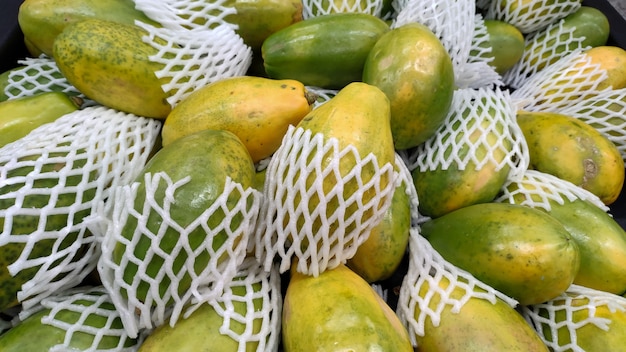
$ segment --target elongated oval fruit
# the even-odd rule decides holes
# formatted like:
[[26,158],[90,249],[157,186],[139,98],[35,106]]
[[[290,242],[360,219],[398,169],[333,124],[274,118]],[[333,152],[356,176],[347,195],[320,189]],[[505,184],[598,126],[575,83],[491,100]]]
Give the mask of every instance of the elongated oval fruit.
[[336,13],[310,18],[293,24],[269,36],[262,45],[262,54],[265,70],[269,78],[280,79],[296,79],[305,85],[331,89],[339,89],[352,82],[361,81],[364,63],[369,52],[382,34],[389,30],[389,25],[378,17],[363,13]]
[[520,304],[525,305],[544,302],[561,294],[573,283],[580,266],[579,248],[571,235],[558,220],[539,210],[519,205],[502,203],[483,203],[462,208],[421,224],[421,233],[442,256],[446,260],[470,273],[480,280],[507,295],[518,300]]
[[220,130],[227,130],[238,136],[247,148],[254,162],[268,157],[277,150],[290,125],[296,125],[311,109],[315,96],[307,91],[302,83],[294,80],[276,80],[267,78],[250,76],[240,76],[223,79],[198,89],[177,104],[165,120],[162,131],[163,147],[182,137],[198,131],[207,129]]
[[514,26],[504,21],[493,19],[487,19],[484,23],[489,35],[488,45],[492,48],[490,56],[494,58],[489,64],[493,66],[495,70],[498,74],[502,75],[517,63],[521,59],[524,52],[525,43],[523,34]]
[[433,135],[443,122],[450,108],[455,87],[453,66],[450,56],[440,41],[429,28],[418,23],[410,23],[391,30],[381,36],[368,54],[363,70],[362,81],[380,88],[389,98],[391,110],[391,125],[394,144],[396,149],[405,149],[419,145]]
[[620,194],[625,179],[624,162],[618,149],[609,139],[596,129],[582,121],[570,116],[553,112],[530,112],[520,111],[517,115],[518,124],[523,133],[528,145],[531,168],[553,175],[583,188],[596,195],[607,205],[613,203]]
[[282,328],[284,349],[291,352],[310,351],[312,347],[320,351],[413,351],[407,331],[393,311],[363,279],[343,264],[333,269],[326,270],[317,277],[309,276],[292,271],[284,301]]
[[67,81],[89,98],[107,107],[145,117],[164,119],[171,110],[171,105],[167,102],[168,95],[162,90],[162,86],[168,79],[158,79],[155,73],[162,68],[161,64],[150,61],[149,57],[157,54],[158,50],[141,39],[147,32],[136,26],[95,19],[89,19],[70,24],[57,36],[53,46],[54,59]]

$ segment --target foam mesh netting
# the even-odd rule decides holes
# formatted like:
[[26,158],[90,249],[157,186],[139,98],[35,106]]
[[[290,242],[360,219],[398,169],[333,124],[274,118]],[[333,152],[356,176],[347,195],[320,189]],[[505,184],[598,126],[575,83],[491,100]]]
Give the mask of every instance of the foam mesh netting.
[[577,118],[592,126],[613,142],[619,151],[624,161],[626,161],[626,89],[609,89],[601,92],[584,100],[561,109],[560,113]]
[[4,94],[10,99],[31,96],[40,93],[54,91],[59,91],[86,99],[75,87],[68,82],[59,70],[55,60],[44,55],[37,58],[27,58],[18,61],[19,66],[9,72],[8,80],[7,84],[4,88]]
[[380,166],[374,154],[360,155],[357,149],[351,145],[341,150],[337,138],[327,138],[321,133],[314,134],[309,130],[290,126],[278,150],[274,153],[266,171],[263,200],[254,241],[255,256],[267,269],[272,266],[275,260],[279,262],[279,269],[281,273],[291,268],[292,261],[297,259],[296,270],[301,273],[316,276],[327,269],[332,269],[355,255],[358,246],[366,240],[372,228],[378,224],[391,203],[393,192],[399,179],[391,162]]
[[[454,164],[460,171],[472,164],[477,171],[488,165],[495,165],[497,171],[506,166],[510,167],[509,178],[514,178],[522,174],[529,166],[529,155],[524,137],[515,120],[516,112],[511,96],[505,89],[459,89],[455,91],[449,113],[438,131],[429,139],[420,145],[408,155],[408,165],[411,170],[445,170]],[[485,153],[476,153],[481,148]]]
[[541,30],[550,24],[555,22],[579,9],[581,5],[581,0],[534,0],[530,1],[514,0],[491,0],[487,9],[485,17],[488,18],[501,20],[511,24],[518,28],[522,33],[526,34]]
[[391,13],[387,12],[383,13],[384,7],[384,0],[302,0],[303,9],[302,13],[304,19],[306,19],[322,15],[336,13],[366,13],[384,19],[391,17]]
[[575,50],[530,77],[517,89],[511,95],[518,110],[558,112],[572,105],[583,102],[611,89],[611,88],[602,88],[600,84],[608,77],[607,71],[598,64],[594,64],[586,54],[584,50]]
[[[432,247],[428,241],[419,234],[419,227],[413,227],[409,242],[409,256],[408,269],[401,285],[396,313],[409,332],[413,345],[417,345],[415,336],[424,336],[425,330],[425,325],[428,320],[436,327],[441,323],[441,315],[444,309],[451,309],[452,313],[457,314],[470,299],[482,299],[495,304],[497,299],[501,299],[512,307],[516,307],[518,302],[476,279],[472,275],[448,262]],[[423,290],[427,293],[422,296],[419,292]]]
[[154,74],[159,78],[167,78],[168,83],[161,86],[168,95],[168,101],[173,107],[197,88],[224,78],[245,75],[252,61],[252,50],[244,43],[243,38],[235,32],[236,26],[226,21],[225,17],[236,12],[234,7],[226,5],[226,1],[163,0],[165,1],[135,0],[135,7],[163,26],[157,27],[137,20],[135,24],[147,31],[142,40],[159,51],[148,60],[160,64],[161,68]]
[[475,1],[471,0],[446,0],[442,1],[420,0],[400,0],[394,3],[398,14],[393,20],[390,27],[395,28],[410,23],[416,22],[426,26],[437,36],[448,53],[452,61],[455,75],[455,84],[461,88],[477,88],[487,86],[501,85],[500,76],[490,64],[491,59],[483,51],[490,51],[485,43],[488,39],[482,16],[476,13]]
[[575,33],[576,28],[565,26],[563,20],[559,20],[543,29],[528,35],[525,38],[525,47],[522,56],[518,62],[503,75],[503,82],[513,88],[519,88],[527,79],[572,51],[586,49],[583,45],[584,37],[576,36]]
[[[266,272],[254,257],[247,257],[239,268],[236,276],[225,289],[223,294],[215,300],[207,303],[211,305],[224,320],[219,332],[230,337],[239,343],[237,352],[243,352],[251,350],[251,345],[256,345],[255,351],[263,352],[278,351],[279,347],[282,316],[282,299],[280,275],[275,267]],[[234,304],[243,304],[247,307],[243,313],[236,311]],[[239,324],[244,327],[243,331],[234,324]]]
[[0,148],[0,217],[3,221],[0,246],[18,248],[19,257],[7,267],[12,276],[35,269],[31,279],[22,285],[16,296],[26,310],[53,293],[78,285],[84,277],[94,269],[99,253],[99,246],[89,230],[89,216],[98,204],[109,198],[112,187],[126,183],[133,179],[145,164],[159,134],[161,122],[120,112],[103,107],[90,107],[64,115],[53,122],[39,127],[24,137]]
[[[597,315],[599,308],[607,309],[611,313],[619,312],[626,313],[626,298],[602,291],[592,289],[577,285],[571,285],[566,292],[544,303],[529,306],[521,307],[521,312],[525,319],[532,325],[551,351],[560,352],[570,351],[575,352],[586,352],[578,343],[577,331],[588,325],[592,325],[602,330],[612,332],[612,321],[605,316]],[[557,332],[564,330],[568,332],[561,335]],[[565,341],[559,339],[564,335]],[[623,333],[621,330],[615,333]]]
[[261,193],[251,188],[244,189],[242,185],[227,177],[224,188],[212,205],[203,211],[189,224],[179,224],[174,217],[178,206],[174,194],[192,179],[188,176],[179,180],[172,180],[164,171],[154,174],[146,173],[142,180],[118,187],[107,204],[97,209],[102,253],[98,262],[98,271],[102,281],[121,315],[125,328],[131,337],[136,337],[141,329],[150,329],[168,322],[172,327],[181,316],[188,316],[191,311],[190,304],[206,302],[219,297],[237,273],[237,269],[244,259],[250,235],[254,230],[259,208]]
[[41,308],[50,310],[41,319],[41,324],[53,326],[65,332],[63,340],[50,348],[48,352],[64,352],[77,350],[73,339],[80,340],[82,345],[91,338],[90,347],[80,349],[85,352],[131,352],[136,351],[139,345],[139,341],[128,336],[122,327],[120,317],[113,304],[106,290],[100,286],[94,287],[80,287],[45,298],[40,304]]
[[568,181],[563,180],[555,176],[539,171],[530,169],[525,171],[521,178],[509,180],[503,187],[500,195],[493,202],[508,202],[514,204],[519,204],[535,208],[541,208],[547,211],[551,210],[551,203],[563,204],[567,201],[573,201],[579,199],[587,201],[593,204],[606,212],[610,209],[594,194]]

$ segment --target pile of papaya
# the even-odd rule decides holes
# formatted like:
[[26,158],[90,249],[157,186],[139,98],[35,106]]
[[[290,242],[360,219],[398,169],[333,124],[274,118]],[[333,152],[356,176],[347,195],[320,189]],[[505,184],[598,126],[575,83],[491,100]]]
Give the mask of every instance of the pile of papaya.
[[[5,161],[0,167],[0,351],[531,351],[618,351],[626,341],[626,232],[611,213],[626,180],[626,50],[609,43],[610,23],[603,13],[576,0],[496,0],[466,1],[475,11],[481,40],[465,35],[476,44],[466,53],[498,79],[482,87],[459,86],[458,55],[431,21],[396,22],[403,7],[435,12],[437,0],[376,1],[330,0],[228,0],[219,2],[162,0],[153,8],[138,0],[24,0],[17,17],[30,57],[0,75],[0,157],[8,161],[27,138],[80,111],[99,108],[157,121],[160,135],[149,148],[149,158],[135,170],[125,170],[133,179],[109,192],[93,192],[78,201],[98,204],[89,215],[70,206],[83,186],[99,175],[48,178],[37,184],[31,176],[42,172],[36,161],[54,159],[45,171],[52,175],[66,164],[80,169],[73,152],[24,156],[18,169]],[[185,59],[160,52],[149,30],[182,30],[159,11],[177,13],[191,34],[228,31],[246,47],[245,72],[224,77],[218,62],[200,74],[210,79],[181,95],[173,95],[167,62],[176,67]],[[85,220],[99,248],[89,252],[91,271],[53,291],[40,293],[34,303],[28,293],[40,277],[60,275],[55,269],[76,264],[71,260],[51,260],[49,255],[72,247],[71,227]],[[411,287],[406,272],[437,255],[452,267],[498,293],[497,299],[486,299],[482,288],[455,285],[448,276],[432,275],[422,287]],[[47,236],[33,245],[24,239],[36,230]],[[460,307],[446,302],[466,296],[472,294]],[[37,210],[55,214],[38,221]],[[197,78],[189,76],[176,82],[183,85]],[[24,259],[36,264],[19,270]],[[197,54],[197,62],[216,59]],[[95,160],[121,157],[94,155]],[[416,304],[406,306],[407,294]],[[19,255],[27,248],[30,258]]]

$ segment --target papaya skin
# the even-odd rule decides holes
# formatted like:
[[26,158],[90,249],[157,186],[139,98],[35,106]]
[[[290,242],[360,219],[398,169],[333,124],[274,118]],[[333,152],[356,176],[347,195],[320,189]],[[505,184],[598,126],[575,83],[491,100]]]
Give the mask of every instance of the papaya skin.
[[501,203],[486,203],[468,206],[421,224],[421,233],[445,259],[460,268],[469,272],[478,279],[507,295],[518,300],[521,305],[537,304],[553,298],[564,292],[573,282],[580,267],[580,255],[578,246],[570,234],[559,221],[542,211],[520,205]]
[[426,26],[416,23],[411,23],[391,30],[381,36],[369,53],[364,65],[362,78],[363,82],[376,86],[386,94],[390,101],[391,115],[391,126],[395,148],[401,150],[417,146],[432,136],[443,122],[451,106],[455,86],[452,62],[448,53],[439,40]]
[[166,146],[179,138],[204,129],[225,129],[238,136],[245,145],[255,163],[270,156],[277,150],[290,125],[296,125],[311,110],[315,95],[308,92],[302,83],[294,80],[279,80],[250,76],[239,76],[220,80],[196,90],[176,105],[165,120],[162,131],[163,145]]
[[323,351],[413,351],[408,333],[394,312],[363,279],[343,264],[333,269],[326,270],[317,277],[303,275],[292,270],[284,301],[282,331],[283,346],[285,351],[295,352],[316,350]]
[[53,49],[55,62],[67,80],[87,97],[107,107],[149,118],[164,119],[170,112],[172,107],[167,100],[168,96],[161,87],[167,80],[157,78],[155,72],[162,69],[161,64],[149,61],[149,56],[157,54],[157,50],[141,39],[147,32],[136,26],[128,25],[97,19],[89,19],[70,24],[55,38]]
[[597,196],[607,205],[612,204],[618,197],[624,184],[624,162],[618,149],[609,139],[591,126],[582,121],[570,116],[552,112],[532,112],[518,111],[517,116],[518,124],[524,135],[528,145],[530,161],[530,168],[550,174],[572,183],[589,191]]
[[492,49],[491,56],[494,60],[489,63],[493,67],[498,74],[502,75],[514,66],[522,57],[525,46],[524,36],[515,26],[503,21],[493,19],[489,19],[484,21],[485,26],[489,34],[489,45]]
[[42,53],[49,57],[53,57],[53,43],[57,35],[61,33],[67,25],[87,19],[93,18],[111,21],[122,24],[133,25],[136,20],[158,26],[158,24],[136,8],[132,0],[109,0],[105,1],[95,0],[25,0],[21,5],[18,12],[18,22],[23,33],[30,52],[36,58]]
[[[458,313],[452,312],[452,307],[446,306],[441,313],[439,326],[434,326],[431,319],[425,319],[424,336],[416,335],[417,347],[416,351],[461,351],[472,352],[495,351],[517,351],[521,352],[534,351],[549,351],[539,336],[517,311],[499,298],[493,303],[481,298],[472,297],[463,305]],[[451,293],[452,298],[460,299],[466,292],[462,289],[456,286]],[[427,280],[419,291],[419,295],[424,298],[431,289]],[[441,289],[449,289],[450,281],[443,275],[438,284]],[[429,307],[433,309],[440,304],[440,297],[436,295],[432,299]],[[415,317],[419,316],[420,310],[419,305],[416,305]],[[475,288],[479,293],[484,291]]]

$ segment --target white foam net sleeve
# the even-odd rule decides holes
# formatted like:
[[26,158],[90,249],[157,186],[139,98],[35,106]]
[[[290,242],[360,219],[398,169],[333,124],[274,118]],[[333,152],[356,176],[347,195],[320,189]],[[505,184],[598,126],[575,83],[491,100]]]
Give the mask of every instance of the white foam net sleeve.
[[518,88],[529,78],[547,66],[552,64],[567,54],[577,50],[586,49],[583,45],[584,37],[577,37],[573,34],[577,28],[564,26],[563,20],[559,20],[558,22],[550,24],[546,28],[528,35],[525,38],[525,45],[523,53],[519,61],[503,75],[503,82],[513,88]]
[[337,94],[339,90],[333,89],[329,89],[311,86],[306,86],[307,91],[308,91],[317,95],[317,100],[313,103],[312,108],[316,108],[324,103],[328,101]]
[[237,25],[228,21],[226,17],[237,13],[234,2],[230,0],[213,0],[209,1],[187,0],[133,0],[136,8],[144,13],[151,19],[159,23],[165,28],[172,30],[190,30],[215,28],[221,26],[227,26],[237,30]]
[[526,34],[540,30],[579,9],[581,5],[581,0],[535,0],[531,1],[513,0],[491,0],[485,16],[491,18],[501,20],[511,24],[518,28],[522,33]]
[[[345,262],[355,254],[358,246],[366,240],[372,228],[378,224],[389,206],[398,178],[393,165],[388,162],[380,168],[375,155],[371,153],[362,157],[353,145],[340,149],[337,138],[327,138],[321,133],[312,134],[311,130],[290,126],[279,148],[273,155],[266,172],[263,202],[255,235],[255,256],[268,269],[277,258],[281,273],[289,269],[293,259],[297,258],[297,271],[304,274],[316,276],[327,269],[331,269]],[[325,190],[324,184],[334,184],[333,189]],[[349,189],[355,189],[351,194],[345,194]],[[353,169],[345,170],[353,162]],[[342,165],[342,160],[349,161]]]
[[[249,234],[253,232],[259,210],[261,193],[251,188],[246,189],[228,177],[223,191],[213,204],[187,225],[181,225],[171,216],[170,209],[175,206],[174,193],[190,181],[191,177],[173,181],[164,171],[153,174],[146,173],[142,181],[145,187],[145,194],[138,194],[139,182],[134,182],[117,188],[110,201],[98,210],[101,227],[106,232],[100,234],[102,253],[98,262],[98,270],[103,284],[107,289],[120,313],[125,327],[131,337],[136,337],[140,329],[150,329],[168,322],[172,327],[184,312],[188,311],[190,302],[206,302],[219,296],[236,274],[237,268],[245,258]],[[123,246],[125,252],[117,263],[113,252],[116,246]],[[135,249],[140,241],[149,244],[144,253],[136,254]],[[137,272],[128,283],[124,276],[127,269]],[[136,224],[125,236],[122,229],[129,223]],[[148,286],[144,297],[139,291],[140,284]],[[197,246],[190,243],[199,236],[204,239]],[[135,204],[138,197],[145,197],[143,204]],[[183,277],[190,277],[189,284],[181,284]],[[218,243],[223,236],[227,236],[223,244]]]
[[366,13],[381,18],[386,18],[385,14],[382,13],[383,9],[383,0],[362,0],[357,1],[351,0],[302,0],[303,8],[302,14],[304,19],[306,19],[322,15],[336,13]]
[[[604,306],[611,312],[626,312],[626,298],[606,292],[571,284],[566,292],[544,303],[529,306],[521,307],[521,312],[524,317],[535,329],[551,351],[560,352],[568,351],[579,352],[586,352],[577,344],[577,330],[587,325],[592,324],[603,331],[611,331],[612,320],[602,317],[596,316],[597,309]],[[559,341],[558,330],[567,329],[569,339],[565,341]],[[565,319],[557,318],[557,314],[565,314]],[[544,328],[550,331],[547,337]],[[576,319],[571,318],[576,315]]]
[[[527,144],[515,118],[516,112],[511,95],[505,90],[499,88],[491,89],[479,88],[481,89],[459,89],[454,92],[451,108],[444,122],[432,137],[417,147],[409,157],[409,168],[423,170],[445,170],[454,164],[460,170],[464,170],[468,165],[472,165],[478,170],[489,164],[496,165],[497,171],[506,166],[510,167],[509,177],[513,178],[521,174],[529,167],[529,156]],[[483,155],[473,152],[479,148],[484,148],[487,152]],[[487,136],[497,136],[496,142],[488,140]]]
[[[461,88],[476,88],[491,85],[501,85],[500,76],[493,67],[489,65],[488,61],[476,56],[472,57],[471,52],[476,42],[474,32],[480,30],[482,18],[476,14],[475,2],[471,0],[445,0],[441,1],[423,0],[412,0],[410,1],[398,1],[398,14],[391,24],[391,28],[399,27],[408,23],[416,22],[426,26],[436,35],[449,54],[453,65],[455,76],[455,84]],[[483,40],[483,37],[476,37]]]
[[587,201],[593,204],[606,212],[610,209],[594,194],[568,181],[563,180],[555,176],[539,171],[530,169],[525,171],[524,175],[518,179],[511,179],[504,185],[501,193],[493,202],[508,202],[514,204],[519,204],[535,208],[541,208],[550,211],[552,202],[563,205],[566,201],[573,201],[579,199]]
[[613,142],[619,151],[624,161],[626,161],[626,89],[603,90],[595,96],[563,108],[560,113],[577,118],[592,126]]
[[598,64],[592,63],[590,58],[585,54],[584,50],[574,50],[525,80],[523,84],[510,94],[519,110],[557,112],[569,106],[586,100],[610,88],[602,89],[599,84],[608,77],[608,72]]
[[[255,351],[263,352],[278,351],[280,340],[282,305],[281,283],[280,275],[275,267],[266,272],[254,257],[247,257],[240,267],[236,276],[225,289],[223,294],[214,301],[209,302],[224,320],[219,333],[229,336],[239,343],[237,352],[243,352],[251,350],[251,343],[257,344]],[[233,303],[242,303],[246,305],[245,313],[240,313],[235,310]],[[230,326],[234,321],[246,327],[242,331],[234,331],[240,328]],[[243,294],[233,292],[238,288],[243,288]],[[258,331],[255,322],[259,322]]]
[[[77,285],[95,266],[99,252],[99,247],[88,229],[90,221],[88,217],[100,203],[109,197],[111,187],[130,182],[143,167],[159,135],[161,123],[153,119],[148,119],[102,107],[89,107],[65,115],[53,122],[39,127],[24,137],[0,148],[0,216],[3,220],[3,227],[0,236],[0,246],[11,245],[23,245],[18,258],[8,266],[9,273],[14,276],[25,270],[36,270],[34,276],[22,286],[17,297],[25,309],[37,303],[54,292]],[[51,253],[45,256],[36,253],[49,246]]]
[[[408,269],[401,285],[396,313],[408,330],[414,346],[417,344],[414,336],[424,336],[425,321],[430,320],[434,327],[439,327],[441,314],[449,306],[453,314],[457,314],[469,299],[483,299],[494,304],[498,298],[513,307],[517,306],[518,302],[477,279],[467,272],[446,261],[430,244],[427,240],[420,235],[418,228],[413,228],[409,243],[409,258]],[[425,286],[428,292],[422,297],[419,293]],[[449,283],[446,285],[439,285],[444,280]],[[463,294],[459,296],[457,290],[463,290]]]
[[69,83],[60,71],[55,61],[52,58],[42,55],[36,58],[27,58],[18,61],[19,66],[9,73],[8,82],[4,90],[4,94],[10,99],[34,95],[40,93],[54,91],[59,91],[86,99],[84,95],[77,90],[74,86]]
[[[121,326],[121,322],[119,314],[116,310],[106,290],[100,286],[94,287],[81,287],[45,298],[41,303],[42,308],[49,309],[49,313],[42,317],[41,323],[45,325],[51,325],[66,332],[62,342],[50,348],[49,352],[63,352],[76,350],[72,345],[72,339],[78,338],[85,342],[87,336],[92,339],[91,345],[87,348],[80,350],[87,352],[128,352],[137,351],[138,341],[129,337]],[[98,318],[94,326],[89,326],[88,320],[94,320],[94,316]],[[117,347],[104,347],[112,344],[113,340],[118,340]],[[106,339],[106,343],[103,347],[103,339]]]

